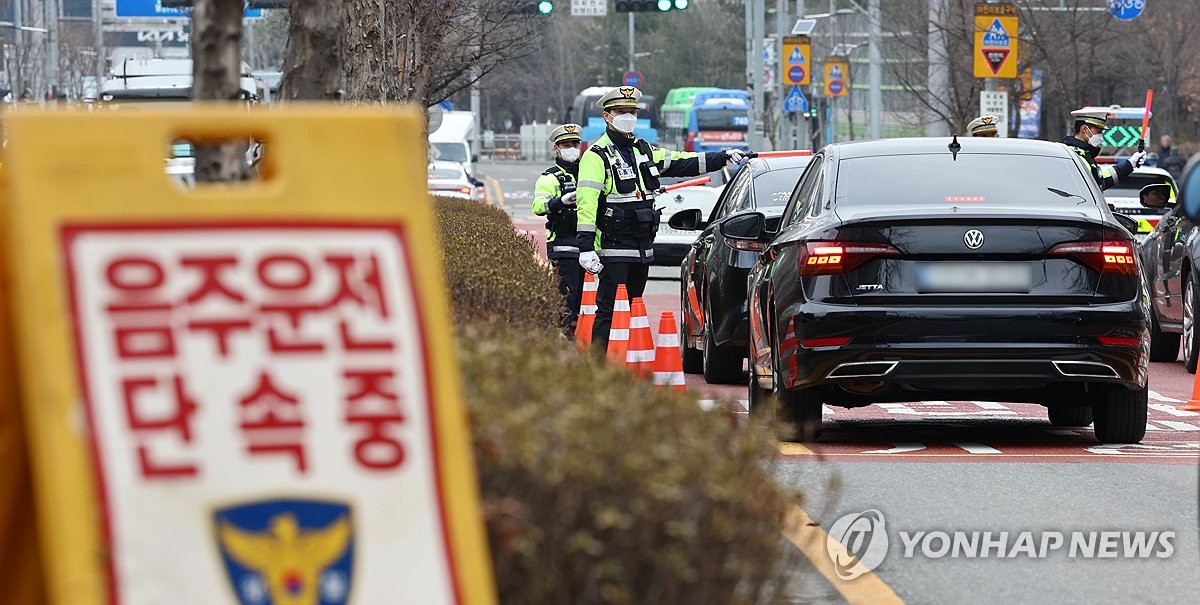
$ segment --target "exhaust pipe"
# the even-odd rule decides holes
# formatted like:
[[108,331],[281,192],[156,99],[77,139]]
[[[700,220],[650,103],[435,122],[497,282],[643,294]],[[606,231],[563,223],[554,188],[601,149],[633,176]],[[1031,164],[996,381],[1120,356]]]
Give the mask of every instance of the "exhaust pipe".
[[1053,364],[1059,373],[1068,377],[1096,377],[1119,378],[1119,375],[1115,369],[1108,364],[1099,362],[1081,361],[1054,361]]
[[894,370],[898,366],[899,361],[886,361],[882,362],[854,362],[844,363],[839,365],[827,375],[827,378],[863,378],[880,377],[885,376]]

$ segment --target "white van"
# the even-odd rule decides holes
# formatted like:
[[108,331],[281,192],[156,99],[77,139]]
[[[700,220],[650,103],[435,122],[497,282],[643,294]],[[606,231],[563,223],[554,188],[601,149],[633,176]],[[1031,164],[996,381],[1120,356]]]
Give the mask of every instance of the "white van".
[[476,135],[474,114],[468,111],[447,111],[442,114],[441,123],[437,129],[429,134],[430,160],[458,162],[463,165],[469,175],[475,176],[474,164],[479,160],[471,151],[471,144]]

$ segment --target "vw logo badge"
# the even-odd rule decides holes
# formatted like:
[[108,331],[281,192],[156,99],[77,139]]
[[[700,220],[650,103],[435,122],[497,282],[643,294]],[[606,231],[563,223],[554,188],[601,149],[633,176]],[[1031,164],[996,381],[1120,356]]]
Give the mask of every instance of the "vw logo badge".
[[974,250],[980,248],[984,242],[984,235],[980,230],[974,229],[970,229],[964,235],[964,244],[970,249]]

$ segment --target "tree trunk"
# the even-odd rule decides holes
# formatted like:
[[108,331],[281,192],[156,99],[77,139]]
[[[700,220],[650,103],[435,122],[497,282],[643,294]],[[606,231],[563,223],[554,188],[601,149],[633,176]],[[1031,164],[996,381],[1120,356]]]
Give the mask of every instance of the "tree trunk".
[[282,100],[338,100],[341,96],[341,85],[344,33],[348,2],[352,0],[292,0],[290,8],[291,17],[282,78],[279,95]]
[[[239,83],[241,60],[242,23],[244,0],[194,0],[192,46],[193,68],[192,96],[193,100],[237,102],[242,96]],[[195,177],[198,182],[246,180],[249,173],[245,157],[246,144],[238,142],[194,145],[195,165]]]

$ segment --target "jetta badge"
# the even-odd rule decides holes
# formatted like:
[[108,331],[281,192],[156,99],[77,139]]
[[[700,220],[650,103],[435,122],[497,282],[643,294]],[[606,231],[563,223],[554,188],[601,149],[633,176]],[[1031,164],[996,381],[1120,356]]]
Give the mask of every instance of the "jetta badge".
[[980,230],[974,229],[970,229],[964,235],[964,244],[970,249],[974,250],[980,248],[984,242],[984,235]]

